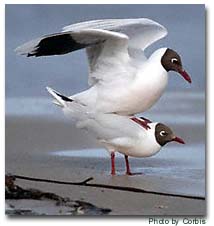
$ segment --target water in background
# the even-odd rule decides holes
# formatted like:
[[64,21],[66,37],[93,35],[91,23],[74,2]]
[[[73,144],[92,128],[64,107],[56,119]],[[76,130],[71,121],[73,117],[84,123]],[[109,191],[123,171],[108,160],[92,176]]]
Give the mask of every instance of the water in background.
[[[147,174],[164,175],[171,177],[180,177],[200,181],[204,186],[205,170],[205,96],[204,92],[205,86],[205,5],[180,5],[176,4],[160,5],[91,5],[18,5],[6,5],[6,38],[5,60],[6,72],[6,115],[17,119],[21,118],[47,119],[49,123],[57,121],[67,123],[66,119],[59,108],[51,104],[51,98],[46,91],[45,86],[53,87],[69,96],[88,87],[87,78],[88,68],[86,54],[83,50],[61,56],[38,58],[29,58],[18,56],[14,53],[14,49],[25,42],[43,35],[58,32],[62,27],[76,22],[104,18],[137,18],[144,17],[152,19],[165,26],[168,30],[168,35],[150,47],[146,51],[147,57],[159,47],[168,47],[177,51],[182,57],[184,67],[191,76],[193,81],[191,86],[173,71],[169,73],[169,83],[167,88],[168,92],[164,94],[160,101],[150,110],[143,115],[154,121],[162,122],[170,126],[177,135],[182,137],[186,141],[186,145],[168,144],[158,154],[144,161],[143,169]],[[96,157],[103,158],[109,157],[104,150],[97,149],[74,150],[59,150],[54,152],[50,149],[50,154],[68,159],[74,156],[84,158]],[[13,142],[12,137],[8,137],[7,142]],[[35,144],[38,149],[39,144]]]
[[[184,146],[176,143],[167,145],[156,155],[148,159],[152,159],[159,162],[157,167],[144,167],[144,171],[150,174],[161,175],[165,175],[173,177],[179,177],[199,180],[204,184],[205,176],[205,94],[202,92],[170,92],[166,93],[156,105],[144,115],[152,120],[162,122],[172,127],[176,134],[181,137],[187,142]],[[39,98],[8,98],[6,102],[6,115],[13,117],[20,117],[47,118],[50,123],[51,119],[53,122],[58,121],[66,122],[66,118],[62,113],[60,108],[52,104],[51,97],[49,99]],[[50,149],[50,154],[68,158],[72,157],[93,158],[106,158],[110,156],[105,151],[98,149],[86,149],[77,151],[72,149],[70,150],[61,150],[53,152]],[[169,160],[175,163],[173,166],[169,164]]]
[[[180,124],[205,125],[205,93],[201,91],[193,92],[184,91],[182,92],[169,92],[164,94],[157,104],[153,106],[150,110],[145,113],[144,116],[149,118],[154,121],[163,122],[167,124]],[[13,97],[6,99],[6,115],[17,116],[40,116],[44,117],[46,116],[50,116],[56,120],[64,120],[65,118],[59,108],[53,105],[51,96],[50,98],[34,97],[36,98],[19,98]]]
[[[205,5],[199,4],[186,5],[178,4],[161,4],[119,5],[112,4],[104,5],[71,5],[22,5],[8,4],[6,7],[6,17],[5,21],[6,27],[5,31],[6,35],[5,39],[6,43],[5,54],[6,78],[6,97],[30,97],[36,96],[49,97],[44,86],[49,86],[70,95],[87,88],[87,77],[88,71],[87,58],[84,51],[77,51],[69,54],[51,57],[34,57],[28,58],[16,55],[14,49],[25,42],[44,35],[59,32],[63,26],[82,21],[106,18],[136,18],[145,17],[156,21],[166,27],[168,31],[168,35],[152,45],[146,50],[146,55],[149,56],[157,49],[163,47],[168,47],[174,49],[181,55],[184,68],[192,77],[191,91],[204,90],[205,86]],[[169,72],[171,78],[167,89],[174,91],[189,87],[189,84],[174,72]]]

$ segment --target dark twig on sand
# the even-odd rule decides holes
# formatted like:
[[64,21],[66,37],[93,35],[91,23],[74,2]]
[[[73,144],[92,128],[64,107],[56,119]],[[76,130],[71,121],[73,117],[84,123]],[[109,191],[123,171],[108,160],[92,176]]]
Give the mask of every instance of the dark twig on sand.
[[133,192],[140,193],[146,193],[150,194],[166,196],[177,197],[192,199],[205,200],[205,197],[196,196],[177,194],[173,194],[161,192],[151,191],[143,189],[136,188],[123,186],[110,185],[93,183],[87,183],[93,180],[93,177],[90,177],[80,182],[73,182],[59,181],[47,179],[38,178],[34,178],[23,176],[17,175],[13,175],[14,178],[25,180],[34,181],[51,183],[69,185],[75,185],[82,186],[102,188],[118,190]]

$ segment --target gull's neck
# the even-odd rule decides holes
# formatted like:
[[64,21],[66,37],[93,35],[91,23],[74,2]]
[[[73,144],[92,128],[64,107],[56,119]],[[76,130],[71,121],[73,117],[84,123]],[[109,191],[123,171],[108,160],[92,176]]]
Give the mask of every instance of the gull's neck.
[[[163,76],[168,74],[166,70],[164,68],[161,63],[161,59],[165,52],[166,52],[167,48],[161,48],[157,50],[149,57],[148,62],[148,63],[153,65],[152,69],[155,77],[155,74],[158,74],[159,76]],[[151,74],[150,76],[152,76]]]
[[149,60],[158,61],[161,63],[161,59],[165,52],[166,52],[167,48],[160,48],[158,49],[154,52],[153,53],[149,58]]

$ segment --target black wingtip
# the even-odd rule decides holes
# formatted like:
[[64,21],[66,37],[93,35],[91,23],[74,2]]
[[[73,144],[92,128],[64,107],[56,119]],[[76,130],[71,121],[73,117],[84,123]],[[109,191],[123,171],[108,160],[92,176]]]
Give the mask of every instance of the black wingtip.
[[63,94],[57,93],[55,90],[54,93],[60,97],[61,97],[62,100],[68,102],[73,102],[73,100],[67,97],[62,95]]
[[35,54],[29,53],[25,56],[30,57],[35,56]]
[[89,45],[79,43],[73,39],[70,33],[58,33],[60,34],[55,34],[45,37],[41,40],[40,41],[35,48],[34,51],[27,54],[27,57],[33,57],[31,56],[39,57],[44,56],[61,55],[66,54],[86,47]]

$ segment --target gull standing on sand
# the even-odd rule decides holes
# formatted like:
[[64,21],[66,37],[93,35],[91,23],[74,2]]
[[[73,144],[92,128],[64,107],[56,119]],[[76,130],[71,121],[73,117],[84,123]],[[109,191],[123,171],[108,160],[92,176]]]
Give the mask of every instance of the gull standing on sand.
[[86,90],[69,97],[74,101],[86,106],[90,109],[98,112],[109,113],[117,113],[121,115],[132,115],[146,111],[161,97],[168,83],[168,72],[173,71],[177,72],[186,80],[191,84],[191,78],[185,71],[182,66],[181,57],[173,50],[169,48],[161,48],[157,50],[147,59],[143,51],[153,43],[167,35],[167,31],[165,27],[154,21],[146,18],[137,18],[135,19],[109,19],[88,21],[71,25],[64,28],[62,32],[42,37],[29,42],[17,48],[16,52],[22,55],[39,57],[42,56],[59,55],[86,48],[89,64],[89,76],[88,80],[90,87]]
[[[86,106],[77,103],[70,98],[63,95],[48,87],[47,88],[48,92],[55,98],[57,105],[62,107],[63,112],[70,118],[74,119],[78,128],[84,129],[88,131],[110,152],[111,156],[111,174],[114,175],[116,174],[115,169],[115,152],[117,151],[125,155],[126,171],[126,175],[133,175],[130,169],[128,158],[128,156],[139,157],[148,157],[154,155],[159,152],[162,147],[169,142],[176,141],[176,142],[184,144],[184,141],[180,138],[174,135],[171,129],[165,125],[161,123],[155,123],[149,122],[141,118],[125,116],[110,113],[88,112]],[[145,128],[145,123],[147,125]]]

